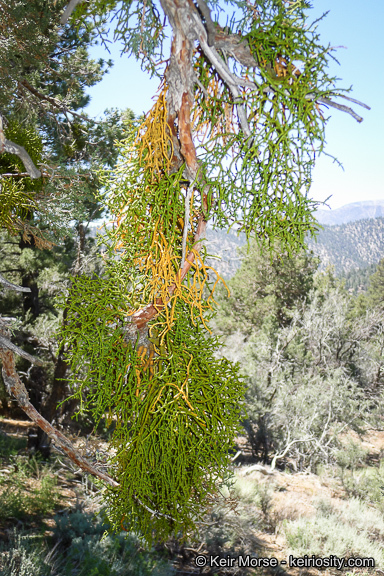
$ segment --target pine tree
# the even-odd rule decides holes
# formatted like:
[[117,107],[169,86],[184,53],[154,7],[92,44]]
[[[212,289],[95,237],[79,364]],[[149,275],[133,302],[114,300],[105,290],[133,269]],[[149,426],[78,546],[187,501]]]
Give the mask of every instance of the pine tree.
[[383,308],[384,300],[384,258],[378,264],[376,272],[370,277],[370,281],[368,293],[369,302],[372,306]]
[[249,246],[242,249],[242,265],[235,275],[228,283],[231,297],[227,296],[224,290],[220,290],[220,307],[217,315],[216,322],[221,332],[227,334],[233,333],[239,330],[247,337],[252,331],[261,327],[267,317],[273,317],[276,321],[278,327],[284,327],[290,323],[292,310],[296,307],[298,301],[305,301],[313,285],[313,277],[320,261],[311,254],[304,250],[291,255],[277,249],[272,255],[268,252],[261,250],[256,241],[252,241]]
[[[6,288],[1,308],[4,315],[12,317],[17,328],[14,341],[27,352],[33,352],[28,342],[33,341],[35,351],[45,363],[28,370],[27,360],[19,360],[18,367],[24,374],[22,379],[35,406],[49,422],[59,419],[56,405],[68,395],[65,379],[68,364],[64,361],[62,346],[58,351],[54,335],[63,312],[53,302],[57,285],[63,290],[72,276],[86,270],[84,263],[93,243],[86,239],[88,224],[100,217],[104,208],[94,195],[99,187],[98,172],[101,166],[113,165],[118,153],[115,142],[121,139],[134,118],[131,111],[107,110],[103,118],[96,123],[81,111],[90,100],[85,90],[99,81],[105,72],[105,62],[91,60],[88,53],[89,46],[96,40],[93,27],[80,31],[69,25],[59,29],[56,23],[62,12],[63,2],[30,2],[0,3],[0,33],[6,47],[0,56],[1,98],[0,135],[4,141],[4,150],[0,157],[0,223],[10,236],[2,235],[3,252],[0,280]],[[38,434],[36,447],[47,444],[42,434]],[[7,396],[3,393],[3,409],[8,410]],[[18,294],[13,294],[9,289],[18,287]]]

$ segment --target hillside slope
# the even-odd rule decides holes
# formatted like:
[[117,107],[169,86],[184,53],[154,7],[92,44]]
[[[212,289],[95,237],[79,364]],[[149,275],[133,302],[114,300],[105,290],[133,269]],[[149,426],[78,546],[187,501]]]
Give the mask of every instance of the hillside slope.
[[371,218],[373,219],[361,220],[337,226],[326,226],[318,233],[317,240],[309,239],[308,246],[314,253],[320,257],[321,263],[320,269],[324,270],[329,265],[334,265],[336,274],[346,273],[353,269],[360,268],[365,268],[372,264],[377,264],[384,256],[384,218]]
[[[376,265],[384,256],[384,218],[374,218],[370,219],[360,220],[336,226],[326,226],[318,232],[316,239],[308,239],[308,248],[321,258],[320,270],[325,270],[327,266],[333,265],[335,269],[335,274],[344,276],[353,270],[366,268],[372,265]],[[230,232],[208,229],[207,234],[207,254],[215,254],[221,259],[209,259],[209,264],[215,267],[225,279],[231,278],[239,267],[241,262],[237,249],[245,244],[245,237],[242,233],[238,238],[235,232]]]
[[220,275],[226,280],[230,279],[241,265],[241,259],[238,253],[238,249],[246,244],[246,239],[244,234],[237,235],[235,231],[217,230],[212,230],[209,226],[206,235],[206,240],[205,244],[207,252],[209,256],[207,264],[215,268]]

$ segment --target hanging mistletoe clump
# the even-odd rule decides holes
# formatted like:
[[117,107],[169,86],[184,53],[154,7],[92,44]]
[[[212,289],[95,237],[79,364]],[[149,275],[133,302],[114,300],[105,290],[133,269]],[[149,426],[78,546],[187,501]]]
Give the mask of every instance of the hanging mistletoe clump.
[[[107,231],[106,278],[78,278],[71,291],[71,303],[63,336],[69,347],[74,386],[81,382],[75,394],[81,399],[86,390],[85,408],[92,410],[96,420],[108,413],[115,424],[112,442],[115,452],[110,461],[111,470],[118,483],[107,491],[109,516],[115,528],[135,529],[149,537],[153,528],[158,539],[193,528],[228,465],[229,451],[238,428],[243,390],[234,366],[214,356],[219,344],[207,331],[207,319],[213,314],[214,290],[221,277],[206,264],[202,246],[208,218],[214,216],[218,225],[229,226],[234,224],[266,246],[278,239],[289,252],[303,245],[305,233],[314,229],[313,203],[307,196],[315,152],[322,149],[324,120],[317,101],[325,102],[333,81],[323,72],[327,50],[317,45],[317,36],[304,28],[303,3],[269,2],[246,11],[247,16],[238,25],[238,35],[211,22],[208,6],[199,1],[197,7],[186,0],[161,0],[173,32],[172,48],[160,92],[151,110],[121,146],[119,163],[113,171],[104,174],[104,199],[113,218],[113,226]],[[305,71],[299,71],[294,60],[301,55],[307,62]],[[236,74],[236,65],[240,67],[241,77]]]
[[115,454],[110,460],[111,470],[120,483],[110,488],[107,495],[109,516],[114,528],[134,529],[149,536],[154,529],[158,538],[165,538],[173,533],[190,531],[214,492],[229,465],[230,452],[239,424],[244,387],[238,378],[236,367],[226,360],[214,358],[219,345],[217,339],[209,336],[206,322],[213,309],[215,285],[221,278],[211,267],[207,266],[194,241],[201,219],[194,196],[201,192],[183,177],[183,167],[172,173],[172,144],[167,123],[164,93],[162,93],[141,127],[122,144],[120,162],[113,174],[105,175],[106,195],[115,224],[108,232],[108,254],[105,278],[79,277],[72,286],[70,307],[63,336],[69,345],[74,387],[81,381],[74,396],[82,399],[86,390],[85,409],[91,410],[97,422],[107,413],[114,424],[112,443]]

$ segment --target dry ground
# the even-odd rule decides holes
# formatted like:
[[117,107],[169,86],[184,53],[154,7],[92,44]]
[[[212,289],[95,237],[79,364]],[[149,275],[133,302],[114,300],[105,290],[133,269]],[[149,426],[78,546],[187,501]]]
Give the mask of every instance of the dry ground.
[[[289,550],[284,532],[284,521],[314,517],[317,511],[316,504],[320,499],[328,501],[336,510],[346,504],[347,495],[338,477],[325,474],[318,476],[314,474],[301,472],[292,473],[275,469],[272,474],[269,468],[261,466],[259,470],[253,469],[249,448],[244,438],[238,438],[238,447],[243,453],[236,461],[235,473],[237,480],[237,492],[240,496],[240,503],[237,517],[229,515],[227,522],[238,523],[242,542],[250,553],[265,557],[275,557],[280,561],[288,559]],[[53,472],[57,477],[58,487],[60,495],[60,510],[70,509],[80,505],[88,511],[96,511],[99,505],[90,496],[93,487],[85,479],[66,459],[60,457],[60,462],[64,465]],[[384,431],[371,431],[360,441],[357,436],[353,438],[369,451],[369,466],[377,466],[384,455]],[[1,419],[0,430],[10,436],[25,437],[33,426],[30,422],[6,419]],[[334,570],[297,569],[280,566],[277,570],[271,571],[275,574],[289,574],[293,576],[331,576],[341,573]],[[264,526],[260,530],[260,519],[263,515],[260,510],[260,503],[254,498],[255,490],[259,492],[267,491],[271,494],[268,511],[268,518],[264,517]],[[194,566],[194,553],[192,551],[177,574],[215,574],[205,570],[197,572]],[[72,437],[73,441],[84,451],[92,448],[91,444],[86,446],[83,438]],[[53,518],[45,518],[46,535],[51,534],[54,523]],[[259,574],[267,572],[258,569],[251,571],[233,570],[232,574]],[[357,576],[368,575],[367,570],[357,570],[348,572]],[[202,543],[193,550],[199,549],[199,553],[209,552]],[[9,525],[0,526],[0,541]],[[108,446],[97,441],[97,449],[104,450]],[[378,569],[369,572],[383,575],[384,571]],[[1,470],[0,474],[7,473]]]

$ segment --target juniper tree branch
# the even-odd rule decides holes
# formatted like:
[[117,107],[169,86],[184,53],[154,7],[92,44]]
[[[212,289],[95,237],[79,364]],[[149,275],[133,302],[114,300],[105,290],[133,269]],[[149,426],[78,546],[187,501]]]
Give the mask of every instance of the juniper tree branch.
[[10,177],[14,178],[27,177],[31,175],[27,172],[23,173],[24,172],[16,172],[14,173],[6,173],[0,174],[0,178],[5,178]]
[[81,114],[77,113],[73,111],[69,108],[61,101],[55,98],[46,95],[40,92],[30,84],[27,80],[23,79],[22,81],[18,82],[19,87],[26,89],[40,100],[46,101],[59,110],[65,114],[67,113],[73,116],[94,124],[101,124],[101,122],[87,117]]
[[294,444],[308,442],[316,441],[315,437],[310,437],[301,439],[297,439],[290,441],[290,434],[288,431],[288,436],[287,443],[283,451],[282,452],[278,452],[275,454],[271,463],[271,468],[270,466],[271,471],[274,471],[276,464],[277,460],[283,458]]
[[[256,57],[252,54],[247,40],[232,34],[228,34],[218,26],[212,46],[208,36],[208,32],[196,7],[191,0],[161,0],[161,4],[173,30],[173,37],[171,57],[167,75],[168,90],[167,97],[169,126],[173,125],[177,120],[178,138],[174,135],[173,141],[180,144],[175,156],[181,152],[187,166],[187,176],[191,183],[198,173],[198,162],[191,132],[190,112],[193,100],[193,87],[197,82],[196,75],[193,70],[191,45],[193,41],[198,41],[205,55],[230,91],[237,111],[241,128],[248,141],[252,138],[245,109],[242,103],[243,99],[239,87],[247,86],[257,90],[257,84],[234,74],[217,50],[227,51],[244,66],[250,68],[261,67]],[[154,303],[148,305],[134,313],[130,318],[130,322],[139,330],[143,329],[163,308],[168,303],[158,298]],[[323,98],[316,98],[316,94],[310,94],[310,98],[327,104],[350,114],[360,122],[363,119],[348,107]],[[183,281],[195,259],[195,251],[190,251],[179,271],[179,281]],[[195,250],[199,249],[200,238],[204,237],[207,223],[201,215],[195,236]],[[168,289],[169,297],[173,294],[176,286],[172,284]],[[273,87],[266,87],[265,91],[275,93]],[[360,105],[369,108],[368,106],[356,101]]]
[[22,292],[31,292],[31,289],[27,287],[23,287],[16,285],[12,283],[7,280],[0,274],[0,283],[2,283],[6,288],[11,289],[15,291]]
[[338,96],[354,103],[368,110],[371,110],[371,107],[364,103],[356,99],[350,97],[343,94],[338,94]]
[[[356,113],[353,109],[345,105],[340,104],[333,101],[327,98],[321,97],[318,98],[314,97],[314,101],[315,100],[326,105],[347,113],[349,114],[360,123],[363,121],[363,118]],[[371,109],[366,105],[363,106],[369,109]]]
[[[197,14],[193,12],[193,17],[196,23],[197,30],[199,33],[199,41],[205,54],[222,79],[231,91],[235,104],[237,100],[237,107],[239,119],[242,128],[245,135],[249,138],[248,125],[244,108],[239,104],[240,96],[238,92],[238,86],[243,86],[252,85],[251,87],[256,88],[256,84],[250,82],[238,77],[232,73],[225,62],[218,53],[217,48],[228,52],[241,64],[247,67],[260,68],[260,64],[250,50],[248,40],[233,34],[228,34],[218,27],[214,42],[209,41],[208,33]],[[345,105],[339,104],[328,98],[321,97],[317,98],[314,94],[312,99],[349,114],[360,123],[364,120],[351,108]],[[365,108],[370,110],[369,106],[357,100],[344,95],[339,96]],[[270,92],[275,92],[271,87]]]
[[8,153],[17,155],[22,161],[27,172],[32,179],[36,179],[41,177],[41,171],[37,169],[31,158],[23,146],[17,144],[9,140],[5,139],[4,142],[2,151]]
[[21,159],[28,174],[32,179],[36,179],[41,177],[41,172],[37,168],[23,146],[21,146],[5,138],[3,127],[3,118],[0,113],[0,154],[5,152],[17,155]]
[[[43,364],[37,358],[26,353],[13,344],[8,340],[9,330],[0,322],[0,358],[2,362],[2,374],[4,383],[9,394],[15,398],[18,404],[31,420],[37,424],[63,451],[68,457],[84,471],[100,479],[112,487],[118,487],[119,483],[108,474],[101,471],[79,453],[68,438],[48,422],[34,407],[30,402],[29,395],[15,368],[14,352],[15,352],[35,364]],[[175,521],[171,516],[152,509],[134,495],[134,497],[138,503],[155,517],[163,517]]]
[[34,364],[42,366],[44,362],[38,358],[26,352],[14,344],[7,338],[0,334],[0,346],[8,349],[20,356],[24,358]]
[[207,5],[204,0],[196,0],[198,7],[202,14],[205,20],[205,25],[207,33],[207,42],[210,47],[214,45],[215,41],[215,26],[211,18],[211,14],[209,9]]

